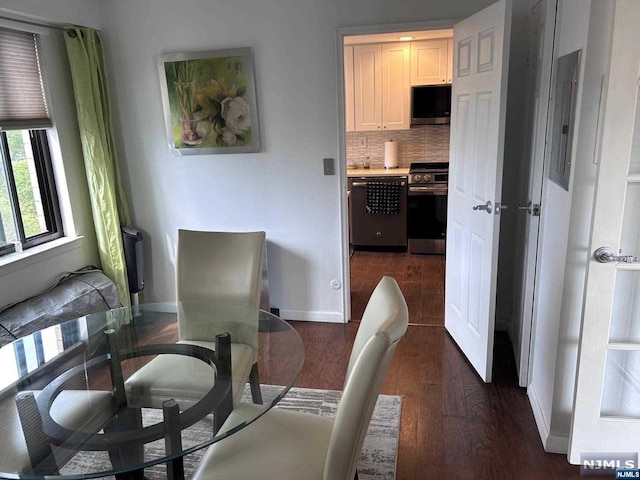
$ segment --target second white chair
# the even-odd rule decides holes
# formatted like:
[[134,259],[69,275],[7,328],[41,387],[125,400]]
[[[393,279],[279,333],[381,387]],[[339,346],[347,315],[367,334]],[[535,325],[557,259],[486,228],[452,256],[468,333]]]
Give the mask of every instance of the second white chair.
[[[408,312],[405,300],[395,280],[390,277],[384,277],[374,291],[368,303],[354,343],[348,366],[344,390],[335,419],[304,413],[275,408],[238,432],[212,445],[203,458],[191,480],[224,480],[231,479],[254,480],[352,480],[356,477],[359,456],[378,395],[393,354],[408,325]],[[242,403],[236,406],[221,431],[229,430],[254,417],[255,405]]]

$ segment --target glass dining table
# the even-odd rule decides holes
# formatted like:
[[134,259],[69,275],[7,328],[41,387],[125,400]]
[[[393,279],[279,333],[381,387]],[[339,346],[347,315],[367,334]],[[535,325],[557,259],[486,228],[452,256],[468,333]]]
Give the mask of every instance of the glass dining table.
[[[249,307],[205,301],[149,304],[112,310],[83,317],[46,328],[0,347],[0,478],[19,479],[80,479],[115,475],[118,480],[152,478],[182,479],[207,447],[245,428],[275,405],[291,388],[301,371],[304,360],[304,348],[300,336],[288,323],[273,314]],[[165,355],[186,356],[209,367],[212,381],[203,386],[197,398],[181,409],[179,399],[166,397],[161,408],[143,408],[131,401],[131,390],[125,387],[128,379],[156,357]],[[262,404],[252,419],[220,429],[236,402],[253,402],[249,383],[235,399],[232,394],[231,346],[235,339],[228,332],[240,323],[242,336],[255,339]],[[189,335],[194,329],[209,336],[208,341],[216,343],[215,351],[190,342]],[[188,367],[180,376],[190,376]]]

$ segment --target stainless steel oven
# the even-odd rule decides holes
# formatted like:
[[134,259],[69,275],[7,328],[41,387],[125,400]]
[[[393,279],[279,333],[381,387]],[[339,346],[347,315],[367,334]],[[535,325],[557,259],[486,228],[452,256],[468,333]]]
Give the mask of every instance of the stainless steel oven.
[[407,204],[408,219],[407,223],[408,233],[408,253],[423,254],[445,254],[446,242],[447,207],[448,187],[448,163],[444,162],[436,163],[412,163],[410,168]]

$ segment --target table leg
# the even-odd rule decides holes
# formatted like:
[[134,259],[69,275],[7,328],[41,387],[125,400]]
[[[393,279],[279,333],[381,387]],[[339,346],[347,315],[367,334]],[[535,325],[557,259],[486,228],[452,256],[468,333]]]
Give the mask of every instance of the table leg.
[[[126,408],[119,411],[116,415],[104,428],[105,433],[121,431],[136,431],[142,429],[142,414],[140,408]],[[109,455],[114,469],[125,468],[129,465],[136,464],[140,464],[144,462],[144,446],[141,444],[131,444],[124,447],[109,450]],[[144,469],[141,469],[115,475],[118,480],[142,480],[144,477]]]
[[[176,454],[182,451],[181,430],[179,416],[180,413],[179,406],[174,399],[163,401],[164,431],[165,429],[165,448],[167,456]],[[179,457],[167,462],[167,480],[184,480],[184,471],[183,458]]]
[[219,402],[214,411],[214,434],[217,433],[230,414],[233,408],[233,388],[231,376],[232,372],[231,367],[231,338],[229,333],[222,333],[215,336],[215,353],[219,364],[218,366],[219,370],[215,379],[215,383],[228,381],[229,387],[227,393],[223,399]]

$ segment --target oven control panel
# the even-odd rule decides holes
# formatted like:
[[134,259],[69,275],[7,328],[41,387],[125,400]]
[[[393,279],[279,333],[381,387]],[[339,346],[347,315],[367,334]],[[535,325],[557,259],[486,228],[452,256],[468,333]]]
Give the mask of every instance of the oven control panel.
[[448,184],[448,172],[432,172],[430,173],[410,173],[409,178],[409,184]]

